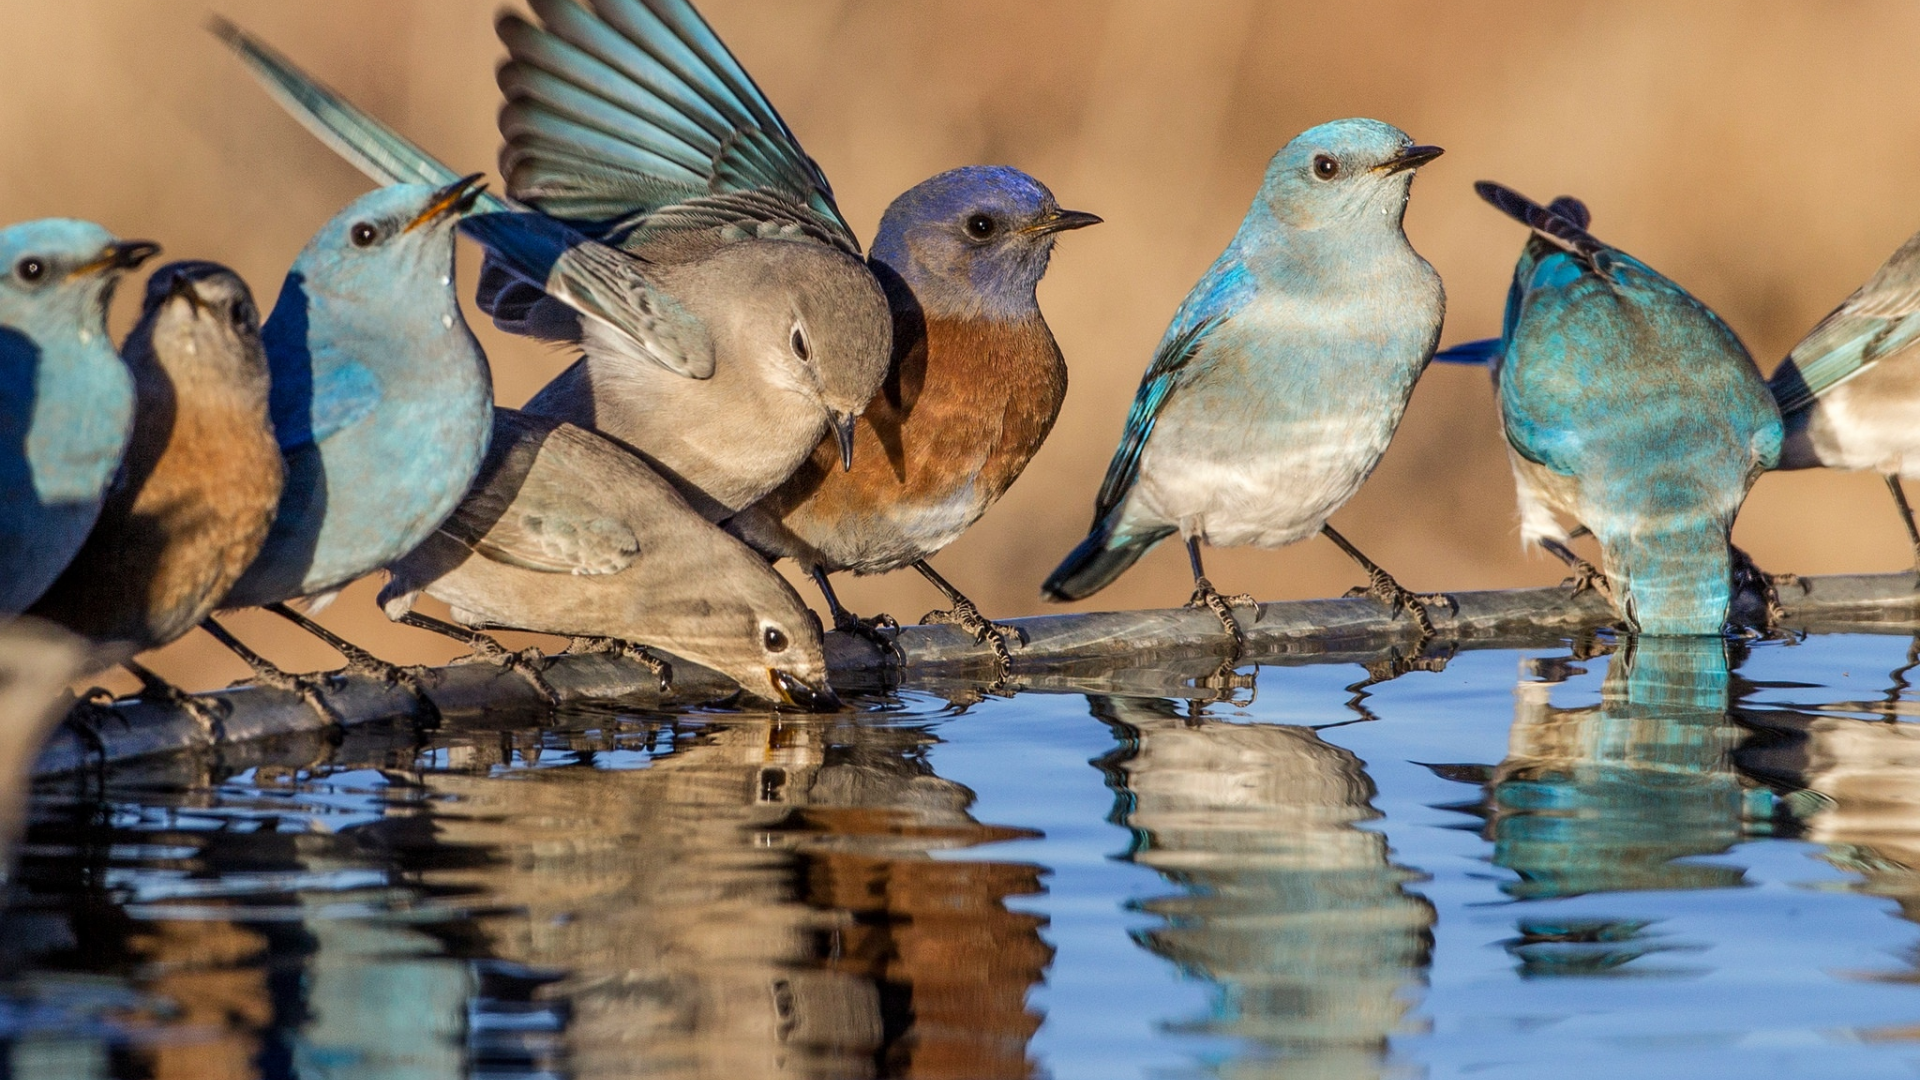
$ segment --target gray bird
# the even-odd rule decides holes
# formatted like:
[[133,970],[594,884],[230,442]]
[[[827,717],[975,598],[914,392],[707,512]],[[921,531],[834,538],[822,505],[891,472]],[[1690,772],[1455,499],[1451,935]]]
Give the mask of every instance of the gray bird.
[[210,262],[182,262],[163,267],[148,280],[142,318],[120,350],[134,380],[136,403],[133,429],[119,476],[83,548],[31,611],[91,639],[146,682],[148,694],[179,700],[181,694],[129,659],[135,654],[167,644],[192,630],[222,601],[261,549],[275,516],[285,473],[269,415],[269,376],[257,309],[247,285],[229,269]]
[[1920,338],[1920,233],[1907,241],[1859,288],[1799,341],[1768,382],[1781,412],[1786,432],[1778,470],[1824,467],[1851,470],[1869,469],[1882,474],[1905,524],[1920,571],[1920,534],[1899,479],[1920,476],[1920,350],[1913,347]]
[[[836,431],[849,462],[855,422],[889,369],[892,321],[881,286],[858,258],[859,247],[817,169],[797,177],[780,165],[790,155],[709,131],[684,130],[678,153],[726,175],[742,190],[709,187],[706,172],[686,172],[687,184],[666,185],[627,164],[632,155],[656,155],[658,132],[617,120],[613,133],[581,131],[568,108],[546,109],[538,100],[599,109],[517,52],[555,42],[521,20],[505,19],[501,29],[517,56],[501,73],[515,102],[502,115],[504,173],[514,200],[484,199],[462,229],[489,250],[476,299],[504,330],[581,348],[586,356],[526,405],[526,410],[603,431],[640,453],[716,521],[766,495],[793,473],[830,429]],[[337,151],[379,182],[447,183],[459,175],[229,23],[214,27],[283,106]],[[743,86],[713,100],[723,113],[751,107]],[[585,8],[541,6],[568,23]]]
[[614,443],[574,424],[497,408],[490,448],[469,496],[426,542],[395,565],[379,599],[391,619],[418,620],[411,608],[422,592],[449,604],[457,621],[477,629],[510,628],[660,648],[724,674],[758,698],[815,709],[839,706],[828,682],[818,623],[790,587],[758,555],[699,516],[671,485]]

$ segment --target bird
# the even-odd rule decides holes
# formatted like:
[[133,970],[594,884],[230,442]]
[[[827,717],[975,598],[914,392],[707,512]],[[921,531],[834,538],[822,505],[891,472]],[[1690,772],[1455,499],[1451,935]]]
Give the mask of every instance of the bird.
[[99,224],[67,219],[43,219],[0,228],[0,568],[0,620],[20,614],[52,584],[80,549],[96,519],[130,437],[134,407],[133,380],[107,333],[106,315],[117,281],[160,250],[150,241],[120,241]]
[[12,881],[13,857],[26,825],[30,800],[33,793],[32,772],[44,744],[74,702],[67,682],[83,675],[96,662],[86,641],[52,624],[30,617],[0,622],[0,878]]
[[1732,595],[1730,545],[1731,524],[1755,479],[1780,461],[1783,431],[1779,410],[1737,334],[1706,305],[1638,259],[1593,237],[1586,205],[1567,195],[1544,207],[1504,185],[1482,180],[1475,188],[1484,200],[1532,230],[1517,264],[1500,339],[1463,348],[1492,362],[1521,510],[1523,540],[1562,550],[1573,535],[1555,516],[1568,516],[1599,540],[1608,592],[1629,629],[1652,635],[1709,635],[1723,632]]
[[133,377],[136,401],[132,433],[116,483],[82,549],[28,613],[55,622],[109,650],[143,682],[146,695],[185,704],[186,696],[131,658],[182,637],[213,612],[258,553],[274,518],[282,487],[283,465],[269,413],[269,374],[256,305],[246,284],[231,270],[213,262],[189,261],[163,265],[147,282],[141,318],[120,352]]
[[1199,545],[1281,547],[1322,532],[1362,567],[1371,584],[1354,592],[1376,596],[1394,614],[1407,608],[1425,636],[1434,633],[1427,606],[1446,599],[1411,594],[1328,524],[1328,517],[1351,499],[1385,453],[1415,384],[1436,346],[1446,303],[1440,276],[1409,244],[1401,225],[1415,171],[1443,153],[1376,119],[1331,120],[1297,135],[1273,156],[1249,211],[1227,248],[1189,293],[1174,316],[1142,380],[1099,493],[1090,533],[1047,578],[1042,592],[1053,601],[1079,600],[1108,585],[1157,543],[1177,532],[1185,542],[1196,587],[1188,605],[1211,609],[1239,652],[1245,636],[1232,608],[1255,605],[1252,597],[1220,595],[1205,575]]
[[1768,385],[1783,416],[1785,435],[1779,470],[1795,470],[1816,467],[1875,471],[1881,473],[1905,526],[1920,574],[1920,534],[1900,478],[1920,476],[1920,350],[1913,347],[1920,338],[1920,235],[1908,238],[1871,277],[1807,333],[1775,370]]
[[391,619],[408,621],[422,592],[448,603],[457,621],[479,629],[507,628],[573,636],[577,645],[626,651],[654,667],[664,692],[670,685],[670,668],[640,649],[648,644],[721,672],[755,697],[814,710],[841,706],[828,682],[818,623],[783,579],[758,555],[711,523],[640,459],[605,437],[564,421],[504,408],[495,410],[493,435],[484,465],[465,501],[418,548],[395,563],[379,599]]
[[[415,184],[387,186],[359,197],[323,225],[294,260],[262,335],[271,375],[270,415],[285,467],[285,481],[270,529],[258,555],[219,604],[223,610],[264,607],[310,630],[347,657],[348,668],[400,680],[403,673],[324,630],[286,604],[303,599],[316,611],[353,581],[385,568],[424,540],[455,509],[477,473],[491,431],[492,387],[486,355],[463,319],[454,283],[454,223],[471,210],[480,189],[476,175],[436,188]],[[244,648],[211,618],[206,627],[250,664],[260,682],[296,690],[321,709],[315,685],[287,675]]]
[[[527,402],[525,409],[601,430],[643,456],[711,519],[722,520],[784,482],[828,432],[851,448],[853,420],[876,392],[887,369],[891,329],[886,297],[858,257],[859,245],[835,206],[825,180],[749,82],[722,90],[707,106],[710,126],[681,130],[669,139],[636,117],[600,116],[611,128],[583,128],[568,109],[577,105],[599,114],[618,107],[584,99],[578,89],[516,57],[501,69],[502,84],[536,83],[554,108],[511,102],[501,118],[509,200],[489,199],[462,229],[488,249],[476,298],[502,329],[581,349],[584,357]],[[215,28],[294,117],[379,182],[452,177],[451,170],[229,23]],[[703,362],[661,363],[658,327],[663,313],[673,341],[693,341]],[[602,37],[611,32],[584,8],[541,4],[535,9],[559,21],[587,19]],[[752,139],[732,138],[723,117],[754,116],[768,125]],[[535,36],[545,33],[508,15],[501,23],[503,37],[522,27]],[[571,61],[579,51],[557,38],[540,38]],[[669,179],[631,167],[636,159],[660,166]]]

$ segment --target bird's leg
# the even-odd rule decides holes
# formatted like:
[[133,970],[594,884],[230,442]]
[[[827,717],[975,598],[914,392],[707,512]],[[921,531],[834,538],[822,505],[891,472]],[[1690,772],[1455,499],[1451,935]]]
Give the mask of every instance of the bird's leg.
[[1231,639],[1233,648],[1227,666],[1238,659],[1246,643],[1245,633],[1231,610],[1234,606],[1254,608],[1256,622],[1259,615],[1258,602],[1249,594],[1227,596],[1218,592],[1206,577],[1199,550],[1199,536],[1188,536],[1186,542],[1195,589],[1185,606],[1189,608],[1204,608],[1213,612]]
[[1321,531],[1361,567],[1369,575],[1370,585],[1349,590],[1346,596],[1373,596],[1386,605],[1392,619],[1403,607],[1413,616],[1423,636],[1431,636],[1436,632],[1427,609],[1428,604],[1444,605],[1457,614],[1457,603],[1447,594],[1415,594],[1401,586],[1387,573],[1363,554],[1328,524],[1323,524]]
[[1779,627],[1786,617],[1787,613],[1780,600],[1773,576],[1761,570],[1744,550],[1735,545],[1729,544],[1731,583],[1735,594],[1751,590],[1764,599],[1767,624],[1763,629],[1770,631]]
[[142,683],[141,690],[136,696],[141,701],[177,708],[187,713],[205,730],[210,739],[217,742],[225,740],[224,721],[231,709],[228,703],[211,698],[186,692],[135,661],[127,660],[120,665]]
[[659,690],[663,695],[670,690],[673,676],[671,666],[644,646],[619,639],[607,637],[575,636],[571,640],[564,654],[571,655],[604,654],[635,661],[647,667],[657,680]]
[[927,581],[944,594],[952,606],[948,609],[927,612],[919,621],[923,624],[948,624],[957,626],[970,633],[977,643],[988,645],[994,654],[1003,680],[1013,670],[1010,641],[1016,641],[1022,646],[1027,644],[1027,635],[1020,627],[991,622],[982,615],[975,604],[947,581],[923,559],[911,564]]
[[1884,478],[1900,512],[1914,550],[1916,563],[1916,574],[1920,576],[1920,528],[1917,528],[1913,512],[1905,495],[1898,474],[1889,474]]
[[297,694],[329,725],[343,726],[343,716],[324,698],[325,679],[287,673],[248,647],[211,616],[200,623],[203,629],[247,664],[253,673],[253,682]]
[[556,707],[561,704],[561,697],[544,675],[546,659],[536,648],[514,651],[508,650],[489,635],[452,624],[410,610],[399,618],[399,623],[442,635],[463,643],[473,650],[471,655],[455,660],[455,664],[486,663],[515,672],[528,682],[547,699],[550,705]]
[[858,617],[842,605],[830,583],[828,573],[824,568],[816,566],[809,571],[809,575],[821,591],[833,619],[834,629],[868,641],[892,657],[896,665],[904,665],[905,658],[898,645],[894,631],[898,631],[898,623],[891,615],[880,613],[868,619]]
[[1570,597],[1577,597],[1588,591],[1594,591],[1611,600],[1612,596],[1611,583],[1604,573],[1588,561],[1580,557],[1562,542],[1549,538],[1542,538],[1538,541],[1542,548],[1559,559],[1574,572],[1573,576],[1562,584],[1571,585]]
[[287,620],[317,638],[340,654],[346,661],[345,666],[330,674],[363,674],[379,680],[389,686],[402,686],[421,702],[432,705],[425,688],[437,679],[432,669],[419,665],[405,667],[389,663],[341,637],[284,603],[266,604],[265,609]]

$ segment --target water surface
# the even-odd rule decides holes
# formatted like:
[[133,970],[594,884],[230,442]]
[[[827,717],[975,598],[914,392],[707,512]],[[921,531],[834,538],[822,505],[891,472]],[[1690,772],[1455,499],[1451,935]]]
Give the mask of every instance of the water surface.
[[0,1077],[87,1077],[1233,1077],[1911,1077],[1920,1067],[1920,749],[1907,637],[1829,634],[1792,645],[1673,641],[1476,651],[1353,695],[1354,664],[1255,667],[1224,700],[1055,693],[869,696],[860,714],[822,720],[732,712],[570,712],[539,728],[451,720],[436,731],[355,731],[341,747],[290,747],[246,770],[190,763],[46,785],[0,934]]

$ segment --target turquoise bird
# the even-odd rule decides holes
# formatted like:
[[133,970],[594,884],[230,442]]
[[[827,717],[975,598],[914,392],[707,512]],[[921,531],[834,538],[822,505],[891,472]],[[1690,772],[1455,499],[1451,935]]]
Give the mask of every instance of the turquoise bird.
[[1630,630],[1661,635],[1720,634],[1731,602],[1729,538],[1734,519],[1753,481],[1780,460],[1783,433],[1780,415],[1752,360],[1734,332],[1705,305],[1643,262],[1591,236],[1585,205],[1565,196],[1544,207],[1497,183],[1481,182],[1475,188],[1491,205],[1533,229],[1515,269],[1500,339],[1457,347],[1448,358],[1491,361],[1521,509],[1523,542],[1537,543],[1571,560],[1565,546],[1573,534],[1558,518],[1570,518],[1598,538],[1611,597]]
[[1244,635],[1230,608],[1253,600],[1219,595],[1204,574],[1198,545],[1280,547],[1323,533],[1367,571],[1371,592],[1396,613],[1403,607],[1431,634],[1426,601],[1401,586],[1326,523],[1329,516],[1350,500],[1383,456],[1439,336],[1446,300],[1439,275],[1409,244],[1401,225],[1415,169],[1442,153],[1375,119],[1346,119],[1311,128],[1278,151],[1236,236],[1178,309],[1143,379],[1100,492],[1091,532],[1042,586],[1051,600],[1078,600],[1104,588],[1158,542],[1178,532],[1186,542],[1196,585],[1190,606],[1211,608],[1238,646]]
[[1786,438],[1779,469],[1790,470],[1816,467],[1877,471],[1883,476],[1903,520],[1920,570],[1920,535],[1900,478],[1920,476],[1920,349],[1913,348],[1920,339],[1920,233],[1910,238],[1859,288],[1803,337],[1773,374],[1769,384],[1785,421]]
[[50,218],[0,229],[0,620],[22,613],[54,582],[83,545],[101,509],[132,433],[134,381],[106,332],[107,309],[118,279],[160,250],[151,242],[118,240],[96,223]]

